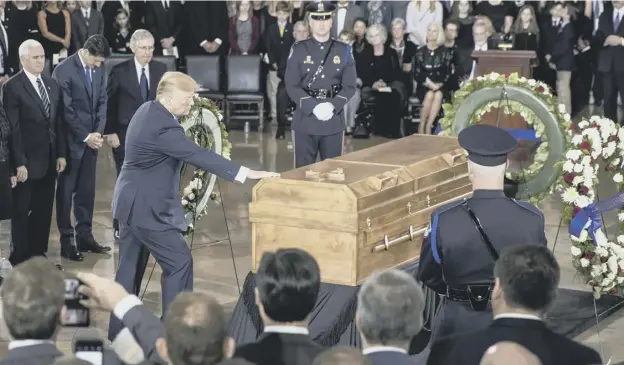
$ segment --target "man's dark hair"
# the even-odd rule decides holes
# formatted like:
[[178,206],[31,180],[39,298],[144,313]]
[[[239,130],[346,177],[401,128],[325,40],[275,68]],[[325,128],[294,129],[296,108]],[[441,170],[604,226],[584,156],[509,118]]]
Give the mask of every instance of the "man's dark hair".
[[64,274],[45,258],[37,257],[24,262],[9,271],[2,284],[1,289],[3,316],[11,337],[16,340],[50,340],[53,336],[60,323],[60,316],[64,303],[65,291]]
[[219,365],[254,365],[254,364],[249,362],[246,360],[242,358],[232,358],[228,359],[225,359],[222,361],[217,364]]
[[314,360],[313,365],[372,365],[371,361],[359,351],[353,348],[347,347],[333,347],[319,354]]
[[172,364],[199,365],[215,365],[223,359],[224,344],[228,334],[226,317],[222,306],[212,297],[204,293],[194,292],[183,292],[178,295],[168,308],[165,318],[165,337],[168,355]]
[[560,268],[555,258],[547,247],[534,245],[520,245],[508,249],[501,255],[494,268],[494,276],[499,279],[506,303],[512,307],[526,309],[533,311],[547,311],[555,299],[560,278]]
[[279,249],[274,253],[265,253],[261,260],[256,277],[256,285],[258,289],[260,300],[268,317],[272,320],[278,322],[295,322],[305,320],[314,307],[318,296],[320,285],[320,270],[317,262],[311,255],[300,249],[290,248],[288,249]]
[[454,19],[450,18],[451,19],[447,19],[444,23],[444,25],[443,29],[446,29],[448,25],[455,25],[457,30],[459,31],[460,25],[459,21],[458,21]]
[[82,48],[87,50],[91,56],[107,58],[111,54],[109,45],[107,39],[103,36],[99,34],[95,34],[88,38],[85,42]]

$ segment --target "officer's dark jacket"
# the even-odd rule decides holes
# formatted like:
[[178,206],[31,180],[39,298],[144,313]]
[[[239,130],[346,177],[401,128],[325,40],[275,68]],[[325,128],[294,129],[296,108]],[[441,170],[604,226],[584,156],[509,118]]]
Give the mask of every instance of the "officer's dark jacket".
[[[429,232],[425,235],[421,250],[418,278],[422,283],[439,293],[444,294],[447,286],[457,289],[465,289],[466,284],[487,283],[493,282],[493,267],[495,262],[475,225],[467,212],[462,206],[464,199],[444,205],[434,211]],[[546,245],[544,215],[530,203],[517,201],[506,197],[502,190],[475,190],[472,197],[465,201],[475,214],[499,255],[507,248],[519,244]]]
[[[344,130],[344,116],[343,109],[345,105],[355,94],[357,79],[356,70],[351,47],[343,42],[331,39],[326,42],[320,42],[311,37],[306,40],[297,42],[292,46],[287,64],[284,81],[288,95],[297,106],[293,116],[292,126],[293,130],[311,135],[329,135],[338,133]],[[323,69],[317,76],[310,89],[315,90],[323,89],[330,90],[333,85],[341,85],[341,91],[336,95],[327,99],[320,99],[313,97],[307,92],[308,82],[312,79],[328,50],[330,50]],[[319,121],[313,113],[314,107],[325,102],[330,102],[334,107],[334,116],[328,121]]]

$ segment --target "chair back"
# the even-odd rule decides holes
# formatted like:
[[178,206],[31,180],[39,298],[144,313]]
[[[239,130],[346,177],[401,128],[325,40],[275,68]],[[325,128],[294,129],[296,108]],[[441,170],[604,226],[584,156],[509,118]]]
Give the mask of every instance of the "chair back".
[[176,60],[175,56],[153,56],[152,60],[160,62],[166,65],[167,72],[168,71],[177,71]]
[[216,55],[190,55],[186,57],[187,74],[191,77],[203,88],[212,91],[220,91],[220,57]]
[[128,60],[132,58],[134,56],[130,54],[128,55],[115,55],[107,58],[104,62],[105,68],[108,76],[112,70],[115,66]]
[[235,55],[227,57],[227,93],[256,93],[260,91],[260,64],[261,60],[259,56],[253,55]]

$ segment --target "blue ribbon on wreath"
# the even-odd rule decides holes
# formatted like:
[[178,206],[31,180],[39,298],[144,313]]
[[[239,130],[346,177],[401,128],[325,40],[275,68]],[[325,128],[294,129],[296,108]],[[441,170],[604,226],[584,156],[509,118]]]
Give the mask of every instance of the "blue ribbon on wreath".
[[[516,140],[521,141],[533,141],[538,142],[541,140],[536,135],[536,131],[532,129],[525,129],[505,128],[501,128],[511,134]],[[434,132],[436,135],[441,133],[442,129],[440,125],[438,124]]]
[[580,237],[581,233],[589,223],[588,234],[595,243],[595,232],[599,230],[603,225],[602,218],[602,213],[624,207],[624,192],[617,194],[606,200],[591,204],[577,212],[577,213],[569,224],[569,233],[576,237]]

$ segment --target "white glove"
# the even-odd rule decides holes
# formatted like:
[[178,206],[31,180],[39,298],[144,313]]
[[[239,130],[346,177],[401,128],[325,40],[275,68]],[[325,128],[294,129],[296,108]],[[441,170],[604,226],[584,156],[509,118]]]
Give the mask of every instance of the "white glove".
[[328,102],[324,103],[319,104],[314,108],[313,112],[316,117],[320,120],[322,121],[326,121],[332,118],[334,110],[334,105]]

